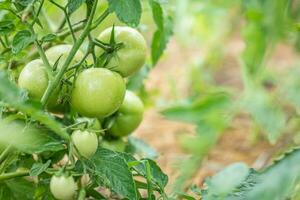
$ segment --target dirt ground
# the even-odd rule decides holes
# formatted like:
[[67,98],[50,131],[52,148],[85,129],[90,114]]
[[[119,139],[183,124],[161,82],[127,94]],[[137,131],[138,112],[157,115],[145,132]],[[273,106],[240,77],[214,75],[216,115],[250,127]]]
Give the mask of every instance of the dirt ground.
[[[247,115],[239,114],[233,121],[231,125],[220,138],[216,147],[212,150],[199,168],[197,173],[191,183],[201,186],[205,178],[214,174],[229,164],[236,162],[243,162],[255,168],[260,168],[266,164],[270,158],[276,146],[272,146],[265,140],[254,141],[251,132],[251,123]],[[146,111],[144,121],[134,135],[146,141],[161,154],[157,161],[163,170],[169,177],[171,184],[176,178],[177,174],[173,164],[186,154],[181,148],[176,138],[181,133],[185,131],[191,131],[192,129],[190,125],[172,121],[165,119],[161,116],[156,108],[151,108]],[[187,84],[186,75],[186,65],[201,56],[202,52],[198,49],[184,49],[173,39],[170,43],[167,50],[167,54],[152,71],[146,83],[146,87],[148,91],[157,90],[161,99],[168,99],[173,95],[174,91],[170,83],[175,82],[175,89],[178,96],[185,97]],[[228,43],[228,51],[223,62],[220,69],[216,75],[216,82],[221,85],[229,86],[238,90],[242,90],[242,84],[240,68],[238,61],[238,56],[243,49],[244,45],[241,39],[237,38]],[[293,53],[284,53],[290,50],[284,46],[279,46],[279,50],[275,50],[275,58],[272,62],[287,64],[284,60]]]

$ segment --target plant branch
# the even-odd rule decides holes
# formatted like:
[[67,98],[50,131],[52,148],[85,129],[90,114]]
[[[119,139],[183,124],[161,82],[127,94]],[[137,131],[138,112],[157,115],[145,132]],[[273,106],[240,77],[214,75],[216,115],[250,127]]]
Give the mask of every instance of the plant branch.
[[7,146],[9,147],[5,147],[7,148],[1,153],[0,158],[0,164],[4,161],[9,154],[12,148],[11,146]]
[[[36,38],[34,42],[37,48],[39,54],[43,62],[46,67],[47,72],[49,80],[53,79],[52,78],[52,67],[49,62],[42,47],[39,42],[37,38]],[[29,28],[32,34],[35,35],[35,32],[32,26],[29,26]]]
[[28,176],[29,174],[29,170],[25,170],[27,171],[16,172],[6,173],[0,175],[0,182],[6,180],[18,177]]
[[65,19],[68,25],[70,33],[71,33],[73,41],[74,43],[76,40],[76,38],[73,30],[72,25],[69,18],[68,14],[65,8],[62,6],[58,4],[52,0],[48,0],[57,7],[62,10],[65,16]]
[[43,106],[45,106],[51,94],[60,82],[65,72],[71,63],[72,60],[78,50],[86,37],[89,33],[91,29],[91,26],[95,12],[97,3],[97,0],[95,0],[93,3],[92,9],[87,22],[83,31],[78,39],[73,46],[68,57],[67,58],[62,67],[59,71],[57,75],[55,77],[53,81],[51,81],[46,90],[43,96],[41,101]]

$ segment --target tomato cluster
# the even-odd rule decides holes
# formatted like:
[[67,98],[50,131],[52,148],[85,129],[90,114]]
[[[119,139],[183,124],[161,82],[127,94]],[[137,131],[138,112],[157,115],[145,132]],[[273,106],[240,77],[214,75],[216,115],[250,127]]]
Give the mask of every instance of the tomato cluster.
[[[89,118],[94,118],[102,122],[99,127],[111,138],[116,138],[115,142],[120,138],[128,135],[134,131],[142,121],[144,108],[143,102],[137,95],[130,91],[126,90],[126,78],[139,70],[145,64],[147,46],[144,38],[138,31],[129,27],[113,27],[105,30],[99,35],[98,40],[107,45],[106,49],[97,48],[95,54],[99,58],[106,54],[105,62],[98,62],[92,66],[83,68],[79,66],[79,70],[68,68],[63,77],[66,78],[73,74],[76,74],[69,80],[73,84],[65,85],[62,83],[54,91],[51,95],[47,104],[48,111],[57,113],[57,108],[62,105],[61,97],[66,91],[70,91],[68,105],[63,105],[69,107],[78,113],[78,118],[86,117]],[[30,62],[25,66],[20,74],[18,81],[19,87],[27,90],[30,98],[36,100],[41,100],[50,82],[49,71],[41,59],[37,59]],[[98,132],[94,129],[81,127],[73,132],[71,138],[74,155],[79,158],[89,159],[94,155],[98,147],[99,139]],[[58,199],[71,199],[76,190],[76,184],[71,176],[53,176],[51,180],[50,187],[53,195]],[[61,44],[50,48],[45,53],[50,65],[54,67],[50,72],[55,75],[62,67],[73,46],[66,44]],[[85,57],[82,51],[78,50],[72,61],[71,66],[75,66],[82,61]],[[113,48],[109,46],[112,38],[118,48]],[[58,111],[65,112],[66,108]],[[121,147],[116,150],[122,150]]]

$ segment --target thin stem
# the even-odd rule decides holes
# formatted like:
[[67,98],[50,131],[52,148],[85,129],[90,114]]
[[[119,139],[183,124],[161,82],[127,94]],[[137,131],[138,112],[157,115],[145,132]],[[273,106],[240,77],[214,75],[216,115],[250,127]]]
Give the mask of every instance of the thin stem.
[[10,145],[8,146],[7,146],[5,150],[1,153],[0,158],[0,164],[4,161],[9,154],[12,148]]
[[1,37],[0,38],[0,42],[4,48],[7,48],[7,46]]
[[145,161],[144,165],[146,169],[146,173],[147,185],[148,199],[151,200],[152,200],[152,196],[153,192],[151,179],[152,179],[151,171],[150,166],[148,161]]
[[80,200],[85,200],[86,196],[86,192],[84,188],[83,189],[82,187],[80,191],[77,199]]
[[[47,72],[49,80],[53,79],[52,78],[52,67],[49,62],[42,47],[39,43],[38,39],[36,38],[34,42],[37,48],[39,54],[43,62],[46,67]],[[35,32],[32,26],[29,26],[29,28],[32,34],[35,35]]]
[[36,15],[32,23],[32,26],[35,24],[38,19],[40,13],[42,9],[43,3],[44,5],[44,0],[42,0],[39,7]]
[[50,0],[50,2],[59,8],[64,12],[65,18],[69,28],[70,32],[72,36],[73,42],[77,41],[76,40],[76,38],[73,30],[72,25],[70,21],[69,17],[65,8],[62,6],[58,4],[52,0]]
[[68,57],[67,58],[62,67],[59,71],[57,75],[55,77],[53,81],[51,81],[46,90],[43,96],[41,101],[43,106],[45,106],[51,94],[57,86],[62,79],[63,76],[65,72],[71,63],[72,60],[78,50],[86,37],[89,34],[91,26],[95,12],[97,3],[99,1],[95,0],[89,17],[85,27],[83,31],[78,39],[73,46]]
[[5,173],[0,175],[0,181],[2,181],[18,177],[28,176],[29,174],[29,170],[25,170],[27,171],[15,172],[9,173]]

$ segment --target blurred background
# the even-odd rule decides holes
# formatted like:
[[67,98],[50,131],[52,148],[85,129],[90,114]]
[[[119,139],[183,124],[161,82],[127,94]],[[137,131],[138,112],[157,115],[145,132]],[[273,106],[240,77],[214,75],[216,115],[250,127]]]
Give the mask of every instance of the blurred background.
[[[299,145],[300,139],[299,131],[300,85],[299,51],[300,47],[300,1],[263,0],[232,1],[220,0],[171,0],[165,3],[165,8],[173,14],[174,32],[163,57],[147,76],[144,88],[139,90],[144,96],[148,106],[143,123],[134,135],[150,144],[159,154],[158,163],[169,176],[170,180],[170,190],[182,189],[191,184],[201,186],[205,178],[214,174],[230,164],[237,162],[243,162],[256,169],[264,167],[275,157],[290,147]],[[149,28],[146,19],[150,17],[144,16],[145,27],[141,26],[141,30]]]

